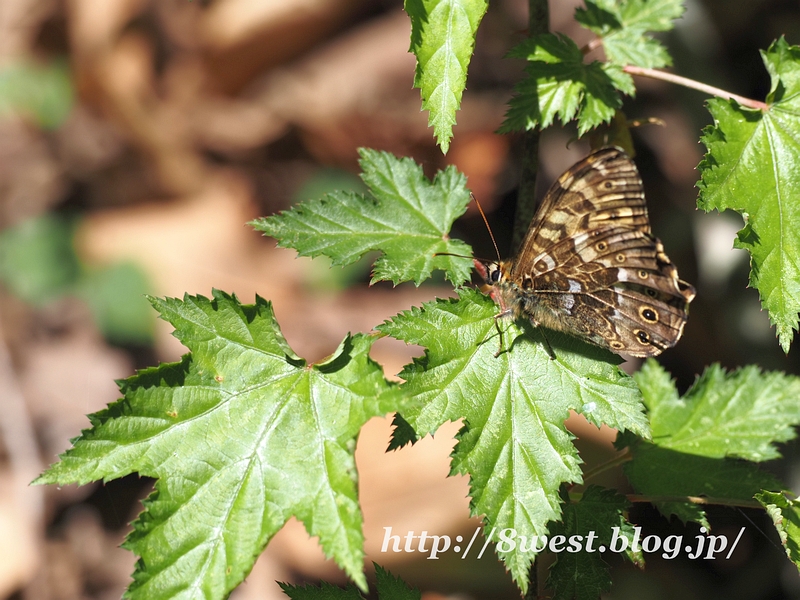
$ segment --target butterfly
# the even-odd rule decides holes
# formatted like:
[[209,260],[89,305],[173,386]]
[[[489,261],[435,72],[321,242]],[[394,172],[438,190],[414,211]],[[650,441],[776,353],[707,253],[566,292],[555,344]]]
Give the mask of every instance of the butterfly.
[[661,242],[651,234],[642,181],[633,160],[618,147],[606,147],[593,152],[570,168],[554,182],[539,206],[515,258],[503,261],[474,260],[476,271],[485,281],[490,295],[500,306],[498,317],[529,318],[534,325],[563,332],[616,352],[638,357],[654,356],[675,345],[680,338],[688,316],[688,306],[695,296],[694,287],[678,278],[677,270],[665,253]]

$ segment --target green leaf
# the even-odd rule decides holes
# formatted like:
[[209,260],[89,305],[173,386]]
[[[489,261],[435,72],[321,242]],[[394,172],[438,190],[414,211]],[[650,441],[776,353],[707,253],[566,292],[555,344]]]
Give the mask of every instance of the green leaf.
[[74,104],[74,91],[68,62],[64,60],[55,60],[45,64],[35,64],[31,62],[6,63],[0,70],[0,118],[11,112],[31,116],[42,129],[57,129],[68,117]]
[[412,426],[397,412],[393,419],[392,426],[394,427],[389,445],[386,452],[401,448],[409,443],[413,444],[417,442],[418,437]]
[[[298,586],[282,583],[278,583],[284,592],[293,600],[365,600],[357,588],[351,585],[344,589],[339,588],[322,581],[320,588],[312,585]],[[398,577],[396,577],[376,563],[373,563],[376,574],[376,588],[378,600],[420,600],[421,594],[418,590],[410,587]]]
[[41,304],[71,290],[80,277],[80,265],[73,245],[74,223],[53,215],[45,215],[40,217],[29,219],[15,226],[0,232],[0,280],[17,296],[30,303]]
[[782,493],[764,491],[756,495],[756,499],[763,505],[772,519],[789,559],[800,569],[800,501],[787,499]]
[[373,563],[376,573],[376,586],[379,600],[420,600],[421,596],[420,591],[407,585],[402,579],[393,575],[376,563]]
[[[632,380],[613,363],[618,357],[568,336],[548,331],[546,335],[556,355],[553,361],[541,341],[543,332],[525,323],[498,322],[504,330],[505,351],[495,357],[499,342],[495,327],[497,307],[491,299],[471,289],[461,289],[458,300],[438,300],[402,313],[379,327],[380,331],[403,341],[427,347],[425,355],[404,368],[400,375],[406,382],[404,389],[415,401],[402,415],[421,436],[434,431],[443,423],[463,418],[465,423],[453,453],[451,473],[471,475],[471,514],[485,516],[487,525],[499,530],[511,527],[521,536],[545,535],[548,522],[560,518],[559,486],[564,482],[581,481],[580,460],[563,423],[571,409],[583,413],[591,423],[632,430],[642,436],[649,433],[638,389]],[[527,589],[529,567],[536,553],[517,548],[509,552],[499,552],[521,588]]]
[[455,115],[460,106],[463,91],[466,86],[467,70],[474,48],[476,31],[488,7],[488,0],[405,0],[404,7],[411,20],[412,27],[410,51],[418,58],[414,84],[421,92],[423,110],[430,110],[429,125],[434,127],[434,133],[443,153],[447,152],[456,120]]
[[[632,446],[633,460],[626,464],[625,471],[637,492],[655,497],[704,496],[727,500],[749,500],[761,489],[781,489],[779,482],[752,463],[728,458],[736,457],[754,461],[766,461],[780,456],[774,444],[795,438],[794,425],[800,422],[800,379],[779,373],[761,373],[754,365],[728,374],[718,365],[710,366],[681,399],[668,375],[655,360],[649,359],[635,376],[649,411],[654,443],[639,443]],[[708,526],[702,509],[696,505],[670,500],[656,503],[665,515],[677,514],[684,521],[692,520]]]
[[796,435],[795,426],[800,423],[800,379],[778,372],[761,372],[754,364],[727,374],[718,364],[709,366],[681,399],[669,376],[655,360],[649,359],[634,377],[639,385],[649,412],[654,442],[662,448],[669,448],[685,453],[713,458],[736,457],[758,462],[775,459],[781,456],[774,444],[794,439]]
[[622,103],[618,90],[629,94],[633,88],[631,78],[616,66],[595,61],[585,65],[582,52],[572,40],[564,36],[551,34],[543,34],[528,39],[511,51],[510,56],[528,60],[530,64],[526,68],[527,77],[515,87],[516,95],[512,98],[501,132],[548,127],[557,116],[564,124],[577,116],[579,136],[602,123],[610,121]]
[[425,177],[420,166],[408,158],[399,159],[388,153],[360,149],[363,178],[371,193],[337,192],[316,200],[306,201],[288,211],[251,222],[255,228],[278,239],[279,246],[294,248],[302,256],[328,256],[336,266],[351,264],[368,251],[376,250],[385,253],[375,262],[372,281],[389,280],[395,284],[412,280],[417,286],[436,269],[444,270],[446,278],[458,286],[471,277],[472,261],[462,257],[435,255],[440,252],[471,256],[471,247],[458,240],[450,240],[448,233],[453,222],[464,213],[470,200],[465,177],[452,166],[438,173],[432,182]]
[[90,307],[97,323],[105,338],[115,343],[144,345],[152,343],[155,326],[155,321],[152,310],[145,296],[151,289],[150,282],[139,267],[131,263],[121,263],[88,272],[81,279],[76,286],[79,293]]
[[297,586],[279,582],[279,585],[287,596],[293,600],[364,600],[364,596],[359,591],[356,587],[351,585],[343,589],[323,581],[319,587],[310,584]]
[[133,264],[118,263],[97,269],[82,265],[74,247],[74,234],[77,224],[76,220],[49,214],[27,220],[0,233],[0,281],[13,293],[28,303],[39,306],[68,294],[78,295],[88,304],[99,328],[107,339],[117,343],[147,344],[151,342],[155,322],[152,310],[144,296],[150,289],[144,273]]
[[[755,464],[745,461],[721,458],[712,458],[690,454],[646,442],[640,442],[632,448],[633,459],[625,464],[624,471],[637,493],[653,498],[653,503],[668,518],[674,514],[684,522],[694,521],[711,529],[700,505],[678,499],[686,496],[711,498],[717,501],[734,503],[751,500],[756,493],[763,489],[781,490],[781,484],[770,474],[759,469]],[[654,437],[654,441],[659,442],[659,438]]]
[[551,536],[561,535],[580,544],[581,552],[566,551],[558,553],[556,562],[551,566],[546,588],[554,591],[554,600],[594,600],[611,588],[610,566],[603,560],[599,549],[601,545],[608,549],[615,531],[627,540],[627,548],[631,548],[634,530],[624,517],[629,505],[625,498],[612,490],[606,490],[597,486],[589,486],[579,501],[568,503],[564,508],[562,522],[551,526]]
[[796,134],[800,124],[800,46],[789,46],[782,37],[761,55],[771,78],[771,90],[767,98],[768,110],[762,111],[741,107],[733,101],[713,99],[707,103],[715,124],[705,129],[703,139],[708,151],[699,166],[701,176],[698,206],[705,211],[731,209],[741,213],[746,226],[739,232],[735,247],[747,250],[751,255],[750,284],[759,290],[762,304],[768,311],[783,350],[788,353],[800,310],[800,229],[796,225],[800,219],[800,146]]
[[656,68],[672,65],[672,60],[667,50],[647,33],[651,31],[666,31],[673,28],[673,21],[684,13],[683,0],[586,0],[586,8],[576,8],[576,20],[595,33],[602,39],[606,57],[611,63],[622,66],[630,64],[648,68]]
[[384,380],[381,368],[367,356],[375,336],[349,335],[330,358],[310,366],[290,350],[279,329],[270,304],[258,297],[253,305],[241,305],[236,298],[215,290],[212,301],[201,296],[151,301],[164,318],[175,326],[177,338],[192,351],[180,362],[147,369],[121,382],[122,399],[90,417],[92,428],[84,431],[67,452],[38,479],[36,483],[85,483],[97,479],[110,480],[135,472],[158,480],[124,546],[141,556],[128,597],[149,599],[194,597],[223,598],[248,574],[263,547],[291,516],[296,516],[353,580],[364,589],[362,519],[357,498],[354,453],[356,436],[366,420],[401,408],[399,389]]

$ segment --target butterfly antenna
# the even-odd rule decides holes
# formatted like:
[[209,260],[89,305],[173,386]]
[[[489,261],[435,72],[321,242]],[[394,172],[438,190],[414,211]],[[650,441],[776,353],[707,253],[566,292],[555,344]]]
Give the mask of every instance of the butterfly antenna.
[[489,225],[488,220],[479,202],[472,192],[470,192],[471,197],[475,202],[486,227],[490,237],[496,253],[499,262],[501,260],[500,253],[491,229]]

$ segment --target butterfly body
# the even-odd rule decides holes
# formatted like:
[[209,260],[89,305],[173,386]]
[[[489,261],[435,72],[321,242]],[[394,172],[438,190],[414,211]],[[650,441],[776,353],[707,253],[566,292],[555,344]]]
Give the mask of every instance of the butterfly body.
[[619,148],[604,148],[591,154],[564,173],[552,186],[539,206],[517,256],[511,260],[495,262],[475,260],[476,269],[490,287],[490,296],[500,305],[500,316],[529,318],[534,324],[573,335],[614,351],[642,357],[653,356],[674,345],[681,336],[688,314],[688,306],[695,294],[693,287],[678,278],[677,270],[664,252],[661,242],[651,235],[641,179],[633,161]]

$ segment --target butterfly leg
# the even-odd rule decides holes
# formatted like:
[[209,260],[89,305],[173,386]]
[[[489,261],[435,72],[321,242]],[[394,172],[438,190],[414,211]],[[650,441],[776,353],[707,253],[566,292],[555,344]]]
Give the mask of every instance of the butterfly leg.
[[537,328],[541,334],[544,341],[545,348],[551,360],[555,360],[556,356],[554,351],[547,337],[542,328]]
[[498,333],[499,337],[499,346],[497,352],[494,353],[494,357],[497,358],[504,350],[504,345],[503,332],[499,325],[499,319],[505,316],[502,312],[495,315],[494,320],[495,327]]

